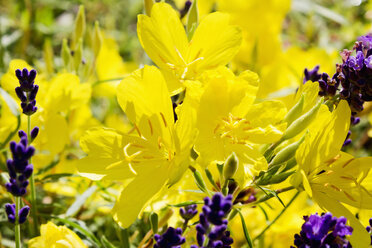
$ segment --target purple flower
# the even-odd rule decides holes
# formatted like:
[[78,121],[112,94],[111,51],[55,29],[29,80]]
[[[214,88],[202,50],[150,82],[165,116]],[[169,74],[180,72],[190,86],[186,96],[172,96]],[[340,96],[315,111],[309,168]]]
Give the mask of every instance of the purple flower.
[[312,69],[313,70],[308,70],[306,67],[304,71],[304,76],[303,83],[305,83],[310,80],[310,81],[315,82],[321,79],[321,74],[319,74],[319,64]]
[[181,245],[186,241],[184,237],[182,237],[182,229],[180,228],[174,229],[173,227],[169,227],[163,235],[155,234],[154,237],[156,244],[154,244],[154,248],[181,248]]
[[340,248],[351,248],[351,244],[349,242],[346,238],[347,235],[351,235],[353,230],[351,227],[346,225],[346,218],[344,217],[336,218],[338,217],[333,217],[331,213],[327,213],[320,216],[318,214],[314,214],[309,217],[308,216],[304,216],[305,223],[302,225],[302,229],[300,234],[295,234],[295,238],[294,243],[295,247],[301,248],[314,247],[325,248],[329,247]]
[[[207,197],[204,200],[204,205],[202,211],[199,216],[199,223],[196,227],[197,233],[197,239],[199,247],[204,248],[204,244],[207,237],[208,239],[206,247],[217,248],[229,248],[233,242],[233,240],[230,236],[230,232],[226,230],[228,222],[226,219],[227,216],[231,210],[232,206],[232,197],[233,196],[229,195],[225,197],[220,193],[215,193],[211,199]],[[197,248],[198,246],[194,245],[193,248]]]
[[198,213],[197,206],[196,204],[191,204],[193,205],[189,205],[183,208],[180,208],[180,214],[182,218],[186,221],[190,220],[191,219]]
[[30,158],[34,155],[35,150],[34,147],[28,145],[28,136],[24,131],[20,130],[18,134],[20,138],[20,143],[13,142],[15,141],[10,142],[10,150],[12,155],[12,159],[7,160],[7,166],[10,179],[8,183],[5,185],[8,191],[15,196],[22,196],[26,194],[26,188],[29,183],[27,179],[32,175],[33,169],[33,165],[28,162]]
[[[11,204],[7,203],[6,205],[5,203],[5,209],[8,219],[9,222],[14,224],[16,220],[16,209],[15,204]],[[30,211],[30,207],[26,205],[18,211],[18,222],[19,224],[23,224],[27,219],[27,217]]]
[[21,101],[21,107],[23,111],[23,113],[27,115],[31,115],[35,113],[37,111],[36,102],[36,97],[39,87],[39,86],[34,84],[34,81],[36,77],[37,72],[34,70],[28,71],[25,67],[23,70],[17,69],[15,72],[17,78],[18,78],[20,86],[15,88],[15,91],[18,97]]

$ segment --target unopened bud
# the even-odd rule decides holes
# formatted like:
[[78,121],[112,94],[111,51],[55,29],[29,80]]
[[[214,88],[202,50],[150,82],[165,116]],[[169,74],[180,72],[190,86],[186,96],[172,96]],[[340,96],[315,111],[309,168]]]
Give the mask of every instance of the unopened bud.
[[237,157],[235,153],[233,152],[227,159],[224,164],[223,171],[223,175],[225,180],[232,179],[236,172],[238,168],[238,164],[239,162]]
[[68,68],[70,61],[71,52],[68,46],[67,41],[66,39],[63,39],[62,46],[61,55],[63,62],[65,68]]
[[39,132],[39,126],[38,128],[37,126],[33,128],[30,134],[31,138],[31,141],[33,141],[37,136]]
[[78,43],[77,49],[76,50],[74,54],[74,67],[76,72],[78,72],[80,65],[82,61],[83,51],[83,42],[81,38]]
[[193,173],[194,177],[196,181],[196,183],[199,189],[206,193],[208,193],[208,191],[205,183],[202,177],[202,176],[199,171],[195,170]]
[[75,21],[75,27],[73,35],[72,44],[72,49],[76,50],[79,40],[82,39],[85,31],[85,28],[86,24],[84,7],[82,4],[79,8],[78,14]]
[[291,159],[295,154],[297,150],[300,145],[304,140],[307,133],[299,140],[291,144],[279,151],[275,157],[273,159],[270,164],[273,165],[281,164]]
[[158,232],[158,216],[154,211],[152,214],[151,212],[150,218],[150,222],[152,230],[154,234]]
[[294,121],[293,122],[287,129],[284,134],[282,138],[282,140],[284,140],[289,139],[294,137],[303,131],[313,120],[316,117],[321,105],[323,101],[323,97],[321,100],[319,100],[317,104],[307,112]]
[[101,48],[102,44],[102,37],[101,32],[100,30],[98,21],[95,22],[93,37],[92,44],[94,55],[96,57],[97,57]]
[[304,101],[304,95],[301,95],[301,97],[297,103],[291,108],[284,118],[284,121],[287,122],[287,126],[288,126],[295,120],[299,117],[303,109]]

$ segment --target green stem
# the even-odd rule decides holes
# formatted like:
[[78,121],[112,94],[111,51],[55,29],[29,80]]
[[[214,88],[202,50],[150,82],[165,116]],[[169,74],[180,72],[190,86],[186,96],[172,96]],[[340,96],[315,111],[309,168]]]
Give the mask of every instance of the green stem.
[[294,195],[290,201],[286,206],[286,207],[282,209],[282,210],[269,225],[268,224],[262,232],[261,230],[261,233],[256,236],[253,240],[254,241],[258,239],[273,225],[283,214],[294,201],[296,199],[300,192],[298,190],[295,195]]
[[18,215],[20,207],[20,197],[15,197],[15,207],[16,211],[15,216],[15,240],[16,248],[20,248],[21,246],[20,232],[19,215]]
[[[268,194],[258,199],[257,201],[253,202],[252,201],[252,205],[256,205],[258,203],[264,202],[276,196],[272,194]],[[292,187],[294,186],[290,186],[288,187],[276,190],[275,191],[276,194],[278,194],[289,191],[296,188]]]
[[[38,230],[37,211],[36,190],[35,187],[34,173],[32,173],[30,177],[31,198],[31,202],[32,206],[31,210],[33,221],[34,231],[34,235],[37,236],[38,234]],[[28,126],[27,131],[29,143],[31,143],[31,116],[28,116]],[[31,164],[31,159],[30,157],[29,163]]]

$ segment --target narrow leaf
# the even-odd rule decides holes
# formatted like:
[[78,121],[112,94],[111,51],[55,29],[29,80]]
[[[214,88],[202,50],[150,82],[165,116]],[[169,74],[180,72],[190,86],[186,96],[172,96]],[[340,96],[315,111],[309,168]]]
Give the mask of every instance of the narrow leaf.
[[240,216],[243,229],[246,240],[249,247],[249,248],[253,248],[252,240],[251,240],[246,224],[243,216],[240,210],[237,210]]

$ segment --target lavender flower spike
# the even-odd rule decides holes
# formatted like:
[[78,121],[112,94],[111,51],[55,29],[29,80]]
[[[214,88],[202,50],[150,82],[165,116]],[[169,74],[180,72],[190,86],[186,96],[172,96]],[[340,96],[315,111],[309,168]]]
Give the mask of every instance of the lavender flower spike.
[[23,111],[23,113],[27,115],[31,115],[35,113],[37,111],[36,102],[36,97],[39,87],[39,86],[34,84],[34,80],[35,80],[37,74],[35,70],[32,70],[28,71],[25,67],[23,70],[17,69],[15,72],[17,78],[18,78],[20,86],[15,88],[15,91],[18,97],[21,101],[21,107]]
[[333,217],[331,213],[327,213],[319,216],[318,214],[314,214],[309,217],[308,216],[304,216],[305,223],[302,225],[302,229],[300,233],[295,235],[294,245],[296,245],[291,247],[301,248],[312,247],[323,247],[346,248],[351,248],[351,244],[349,242],[346,238],[347,235],[351,235],[353,230],[351,227],[346,225],[346,218],[344,217],[336,218],[338,217]]

